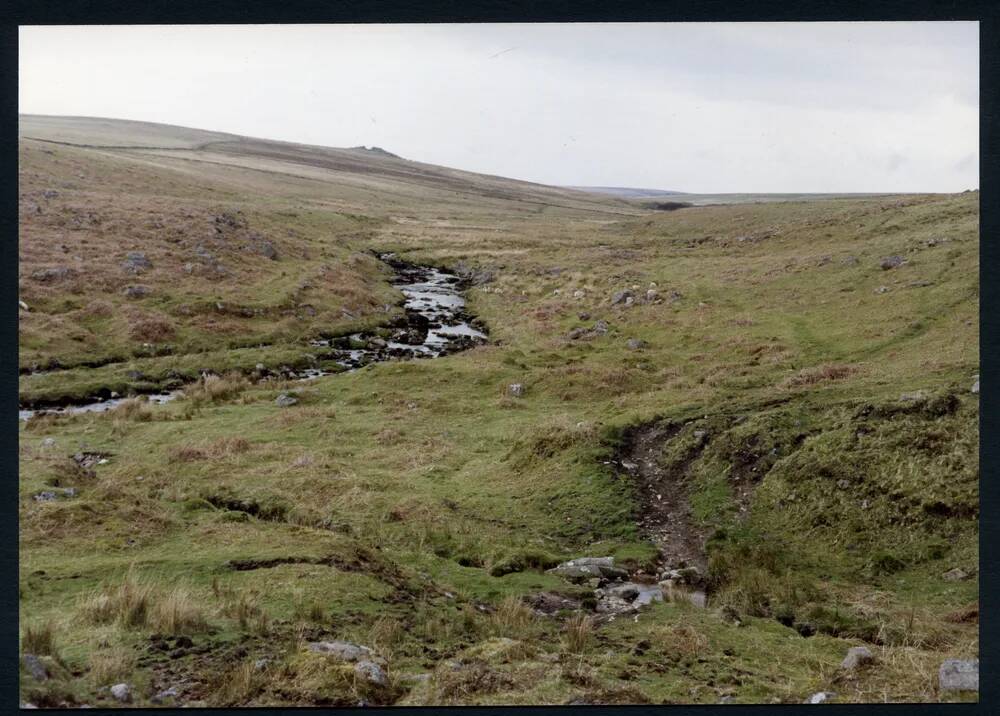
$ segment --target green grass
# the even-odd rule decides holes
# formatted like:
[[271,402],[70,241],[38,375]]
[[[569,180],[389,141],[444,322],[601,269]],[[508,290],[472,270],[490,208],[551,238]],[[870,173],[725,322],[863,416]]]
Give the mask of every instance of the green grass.
[[[391,295],[384,277],[349,259],[372,248],[399,250],[412,260],[451,266],[462,260],[495,271],[494,282],[469,290],[469,307],[489,325],[492,344],[441,359],[381,364],[308,383],[235,384],[213,397],[204,391],[156,408],[33,420],[20,428],[21,621],[47,627],[65,669],[44,688],[25,676],[21,699],[108,705],[88,674],[132,672],[137,704],[148,705],[155,687],[197,673],[206,684],[184,698],[236,705],[346,703],[359,695],[339,671],[303,652],[304,640],[344,638],[376,648],[392,686],[368,698],[401,704],[656,703],[797,703],[819,689],[837,692],[839,701],[934,701],[960,698],[937,692],[936,670],[942,659],[976,655],[978,622],[956,616],[978,600],[978,396],[968,392],[978,367],[978,194],[836,199],[688,209],[639,217],[597,213],[599,206],[540,206],[526,193],[507,200],[451,195],[418,182],[405,188],[377,175],[364,179],[320,165],[294,165],[252,153],[181,158],[70,149],[67,160],[98,173],[107,187],[136,180],[124,168],[154,175],[152,195],[189,196],[193,181],[212,185],[235,206],[261,200],[253,220],[279,233],[286,219],[349,280],[359,277],[373,297]],[[581,555],[611,555],[635,569],[653,562],[656,550],[635,525],[635,487],[606,465],[628,425],[661,418],[690,422],[660,450],[661,465],[674,465],[688,453],[695,429],[710,435],[685,474],[694,519],[708,531],[712,584],[709,610],[667,603],[570,638],[568,617],[525,617],[515,599],[546,590],[582,598],[588,591],[543,571],[555,562]],[[127,370],[141,370],[155,386],[174,376],[306,362],[303,338],[317,326],[305,321],[266,349],[246,345],[276,327],[264,320],[240,348],[219,349],[206,334],[184,333],[182,351],[21,378],[22,400],[128,390]],[[82,619],[87,598],[120,585],[130,570],[161,599],[181,588],[183,611],[205,618],[191,638],[203,651],[177,657],[148,649],[154,626]],[[74,348],[65,321],[21,326],[36,357],[112,354]],[[260,283],[231,289],[272,299],[316,267],[303,261]],[[847,648],[862,643],[876,651],[878,664],[844,683],[835,671]],[[670,302],[610,306],[613,291],[651,284]],[[66,457],[83,449],[111,455],[91,472],[66,468]],[[36,146],[23,142],[23,167],[54,183]],[[601,318],[611,325],[606,336],[572,341],[566,334]],[[54,485],[79,489],[76,498],[37,503],[31,496]],[[905,253],[908,264],[884,273],[880,258]],[[744,513],[734,476],[754,483]],[[273,398],[291,388],[299,404],[279,409]],[[972,577],[951,583],[940,576],[957,565]],[[265,656],[274,665],[258,673],[243,667]],[[898,399],[920,389],[929,397],[919,404]],[[344,213],[373,217],[349,229]],[[330,294],[309,300],[340,312]],[[625,348],[631,336],[649,342],[642,351]],[[510,383],[525,385],[523,398],[505,394]]]

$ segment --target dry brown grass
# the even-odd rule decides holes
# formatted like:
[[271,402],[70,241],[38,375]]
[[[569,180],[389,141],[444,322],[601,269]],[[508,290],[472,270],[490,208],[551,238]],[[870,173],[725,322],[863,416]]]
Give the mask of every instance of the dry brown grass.
[[528,636],[536,620],[535,613],[516,596],[511,595],[504,598],[496,610],[490,616],[491,633],[496,636],[516,639]]
[[211,374],[205,375],[197,382],[185,388],[185,396],[188,400],[198,403],[211,403],[229,400],[239,395],[250,387],[250,381],[244,376],[234,371],[222,376]]
[[133,674],[137,664],[137,658],[135,652],[125,647],[119,646],[94,651],[89,658],[89,678],[95,686],[104,686],[128,680]]
[[156,317],[144,317],[130,322],[129,336],[132,340],[150,343],[158,343],[172,339],[176,334],[176,330],[172,322],[164,318]]
[[594,624],[593,617],[578,612],[567,620],[563,637],[563,646],[566,651],[575,654],[581,653],[587,650],[593,640]]
[[782,382],[781,387],[789,388],[810,386],[825,382],[843,379],[857,372],[859,367],[850,365],[824,364],[819,366],[802,369],[794,375],[787,378]]
[[25,625],[21,637],[21,649],[23,653],[28,653],[39,655],[57,656],[57,651],[55,635],[56,630],[54,622],[50,619],[43,621],[38,621]]
[[195,602],[186,588],[176,587],[157,600],[149,615],[149,626],[158,632],[171,635],[193,633],[204,631],[208,626],[207,621],[200,607]]
[[152,420],[153,414],[148,405],[147,401],[141,398],[131,398],[121,402],[108,413],[114,420],[122,420],[144,422]]

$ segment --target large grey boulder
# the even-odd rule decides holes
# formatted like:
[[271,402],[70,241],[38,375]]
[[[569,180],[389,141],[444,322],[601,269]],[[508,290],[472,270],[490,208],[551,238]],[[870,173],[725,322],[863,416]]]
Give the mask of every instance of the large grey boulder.
[[389,682],[384,670],[375,662],[368,660],[359,660],[354,667],[355,674],[361,679],[375,685],[382,687],[388,686]]
[[281,393],[275,400],[275,404],[279,407],[288,407],[294,405],[298,403],[298,399],[293,396],[286,393]]
[[939,688],[943,691],[979,691],[979,659],[967,660],[948,659],[943,662],[939,670]]
[[114,684],[110,689],[111,695],[118,701],[122,703],[129,703],[132,699],[132,689],[130,685],[125,683]]
[[619,579],[627,576],[627,571],[614,567],[614,557],[582,557],[562,563],[546,571],[572,581],[581,581],[592,578],[598,578]]
[[849,649],[844,659],[841,663],[840,668],[848,671],[852,671],[861,666],[869,664],[874,662],[874,656],[868,648],[862,646],[860,647],[853,647]]
[[329,641],[311,642],[306,645],[310,651],[334,657],[343,661],[354,662],[361,660],[370,660],[373,654],[371,650],[367,647],[340,640]]

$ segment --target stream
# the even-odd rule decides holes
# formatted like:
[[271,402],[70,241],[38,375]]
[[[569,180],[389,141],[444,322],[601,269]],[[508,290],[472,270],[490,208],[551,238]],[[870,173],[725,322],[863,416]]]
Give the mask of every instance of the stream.
[[[309,341],[312,348],[325,349],[316,358],[333,362],[345,369],[337,371],[314,368],[295,370],[285,369],[268,377],[304,381],[309,381],[328,375],[353,371],[375,362],[398,360],[435,358],[469,348],[487,341],[485,327],[465,310],[464,281],[457,275],[439,268],[408,263],[391,253],[384,253],[377,256],[397,274],[391,284],[404,294],[404,315],[381,329],[332,338]],[[129,397],[112,397],[51,408],[19,409],[19,420],[26,420],[40,413],[72,414],[109,411]],[[183,389],[146,395],[151,404],[167,403],[183,393]]]

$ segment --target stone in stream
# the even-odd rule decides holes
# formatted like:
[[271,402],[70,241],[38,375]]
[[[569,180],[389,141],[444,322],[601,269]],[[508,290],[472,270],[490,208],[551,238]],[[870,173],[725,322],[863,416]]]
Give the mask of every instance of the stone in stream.
[[848,650],[847,654],[841,663],[840,668],[846,671],[852,671],[861,666],[867,665],[874,662],[874,656],[867,647],[859,646],[861,647],[853,647]]
[[979,659],[967,660],[948,659],[942,663],[939,670],[939,688],[943,691],[979,691]]
[[546,571],[572,581],[584,581],[591,578],[600,577],[611,579],[619,579],[627,577],[627,571],[614,567],[614,557],[582,557],[564,562]]

